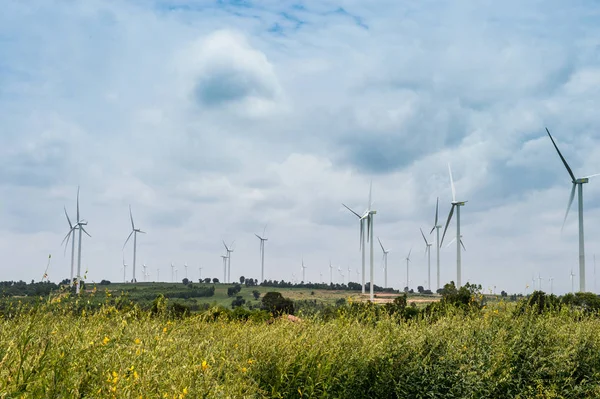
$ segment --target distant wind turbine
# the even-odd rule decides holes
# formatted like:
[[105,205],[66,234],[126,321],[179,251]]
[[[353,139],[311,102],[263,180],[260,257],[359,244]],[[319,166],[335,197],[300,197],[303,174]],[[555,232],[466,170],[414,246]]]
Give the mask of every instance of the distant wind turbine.
[[[456,207],[456,222],[457,230],[456,237],[461,237],[460,224],[460,207],[465,205],[466,201],[456,201],[456,194],[450,164],[448,164],[452,195],[451,207],[447,221],[444,230],[440,244],[441,245],[445,236],[448,226],[452,218],[455,209]],[[461,241],[460,238],[457,242],[457,288],[461,288]]]
[[425,251],[428,256],[428,290],[431,290],[431,272],[430,268],[431,264],[431,255],[430,251],[431,249],[432,243],[429,243],[424,234],[421,228],[420,231],[425,242],[426,246]]
[[304,263],[303,258],[302,259],[301,269],[302,273],[302,282],[305,283],[306,283],[305,277],[305,273],[306,267]]
[[552,296],[553,292],[553,282],[554,278],[552,277],[549,278],[550,286],[550,293]]
[[69,226],[69,231],[63,240],[61,244],[65,242],[65,252],[66,254],[66,249],[68,245],[69,239],[71,239],[71,259],[70,280],[70,284],[72,287],[74,280],[74,272],[75,250],[75,236],[78,225],[73,225],[68,215],[65,206],[64,208],[64,212],[68,222]]
[[332,275],[333,267],[331,261],[331,259],[329,263],[330,275],[330,285],[331,285],[333,280],[332,279]]
[[387,277],[388,271],[388,253],[390,252],[389,248],[387,251],[384,247],[379,237],[378,236],[378,240],[381,248],[383,252],[384,272],[384,288],[388,287]]
[[146,278],[148,277],[147,266],[145,263],[142,265],[143,271],[144,282],[146,282]]
[[124,255],[122,259],[123,269],[123,282],[125,283],[127,282],[126,277],[126,271],[127,265],[125,261],[124,257]]
[[187,280],[188,276],[188,266],[186,261],[184,264],[185,273],[185,277]]
[[225,282],[229,283],[231,282],[230,278],[231,268],[231,253],[234,251],[233,246],[235,242],[234,240],[231,245],[228,247],[225,242],[224,240],[223,243],[227,252],[227,281]]
[[175,266],[173,262],[171,262],[172,279],[172,282],[175,282]]
[[579,239],[579,275],[580,285],[579,292],[585,292],[585,259],[584,236],[583,204],[583,184],[588,183],[591,177],[599,176],[600,174],[595,174],[581,178],[576,178],[573,172],[557,146],[552,136],[547,128],[545,128],[551,140],[553,145],[556,150],[572,180],[572,188],[566,212],[561,229],[561,232],[564,227],[574,198],[576,187],[578,192]]
[[199,280],[202,280],[202,271],[203,267],[199,267]]
[[229,257],[226,255],[221,255],[221,257],[223,261],[223,270],[224,274],[223,283],[226,283],[227,271],[227,261]]
[[570,277],[572,289],[572,293],[574,293],[574,278],[575,274],[574,274],[572,269],[571,268]]
[[[434,225],[431,230],[430,235],[436,229],[436,255],[437,277],[437,285],[436,290],[440,290],[440,245],[441,247],[439,229],[444,226],[438,224],[439,202],[439,196],[436,201],[436,209]],[[429,251],[430,253],[430,248]]]
[[78,186],[77,199],[77,221],[76,225],[79,231],[78,254],[77,278],[77,282],[76,293],[79,294],[81,287],[81,255],[82,247],[81,249],[82,239],[82,232],[84,232],[90,237],[92,236],[87,232],[83,226],[87,225],[89,223],[85,220],[80,219],[79,200],[79,188]]
[[49,281],[48,275],[48,271],[50,266],[51,260],[51,254],[49,254],[48,257],[47,265],[42,278],[42,281],[47,280]]
[[412,246],[407,256],[405,259],[406,261],[406,290],[409,291],[409,271],[410,255],[412,251]]
[[123,251],[132,234],[134,239],[133,242],[133,262],[132,269],[133,267],[132,273],[133,275],[132,280],[133,284],[137,282],[136,277],[136,261],[137,239],[137,233],[147,234],[145,232],[135,228],[134,221],[132,216],[131,205],[129,205],[130,218],[132,229],[123,246]]
[[269,239],[267,239],[265,234],[266,228],[268,226],[265,225],[262,236],[257,235],[255,232],[255,236],[260,240],[260,246],[261,266],[261,284],[264,280],[264,260],[265,242]]

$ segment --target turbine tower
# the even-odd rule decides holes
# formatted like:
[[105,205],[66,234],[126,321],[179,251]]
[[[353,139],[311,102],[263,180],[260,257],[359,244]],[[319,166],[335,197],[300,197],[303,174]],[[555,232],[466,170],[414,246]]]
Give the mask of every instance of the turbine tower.
[[406,263],[406,290],[408,293],[409,289],[409,271],[410,255],[412,251],[412,248],[411,248],[406,258],[405,257]]
[[63,240],[61,244],[65,242],[65,255],[66,251],[70,238],[71,240],[71,258],[70,281],[70,285],[73,286],[74,277],[74,273],[75,251],[75,236],[78,225],[73,225],[68,215],[65,206],[64,208],[64,212],[68,222],[69,226],[69,231]]
[[171,262],[172,278],[172,282],[175,282],[175,275],[174,271],[175,271],[174,267],[175,267],[173,262]]
[[201,282],[202,278],[202,271],[203,267],[199,267],[199,279]]
[[[456,222],[457,230],[456,237],[462,237],[460,231],[460,207],[465,205],[466,201],[456,201],[456,194],[450,164],[448,164],[452,195],[451,207],[447,221],[444,230],[440,244],[442,244],[449,224],[452,218],[455,209],[456,207]],[[457,290],[461,287],[461,244],[462,240],[458,239],[457,242]]]
[[266,224],[263,230],[263,235],[261,236],[255,233],[255,235],[260,241],[260,246],[261,266],[261,284],[264,280],[264,260],[265,242],[268,240],[265,235],[266,228]]
[[185,273],[185,277],[187,280],[188,276],[188,266],[186,261],[184,264]]
[[333,267],[331,261],[331,259],[329,264],[330,274],[330,285],[332,285],[332,275]]
[[228,256],[226,255],[221,255],[221,257],[223,261],[223,270],[224,274],[223,283],[226,283],[227,271],[227,262]]
[[233,246],[235,242],[234,240],[231,245],[228,247],[225,242],[226,241],[223,241],[223,245],[224,245],[227,252],[227,281],[225,282],[230,283],[231,262],[231,253],[234,251]]
[[566,212],[561,230],[563,229],[575,196],[575,190],[577,189],[578,194],[579,238],[579,275],[580,285],[579,292],[585,292],[585,259],[584,236],[583,204],[583,184],[588,183],[589,182],[589,178],[600,175],[600,174],[594,174],[586,177],[576,178],[573,172],[557,146],[547,127],[546,130],[551,140],[553,145],[557,152],[572,180],[572,188]]
[[430,235],[436,229],[436,253],[437,275],[437,286],[436,290],[440,290],[440,247],[441,245],[440,240],[439,229],[444,226],[438,224],[439,202],[439,196],[436,201],[436,209],[434,225],[431,230]]
[[553,282],[554,278],[552,277],[549,278],[550,286],[550,293],[552,296],[553,292]]
[[144,263],[142,266],[143,270],[144,282],[146,282],[146,277],[148,276],[147,269],[147,265]]
[[[432,244],[428,242],[421,228],[420,231],[425,242],[426,246],[425,251],[428,256],[428,290],[431,290],[431,272],[430,268],[431,264],[431,254],[430,252]],[[439,284],[439,267],[438,269],[438,286]],[[438,239],[439,237],[439,229],[438,231]],[[438,254],[439,252],[439,247],[438,249]]]
[[82,236],[82,232],[83,232],[90,237],[92,236],[87,232],[83,226],[87,225],[88,222],[80,218],[79,199],[79,195],[80,189],[78,185],[77,196],[77,214],[76,212],[77,219],[76,224],[71,227],[71,229],[65,238],[67,238],[72,232],[74,237],[76,237],[74,233],[75,229],[79,230],[78,254],[77,269],[77,280],[76,293],[79,294],[81,286],[81,252]]
[[135,228],[134,221],[132,215],[131,206],[129,204],[130,218],[132,229],[123,246],[123,251],[127,243],[133,234],[134,241],[133,239],[133,260],[132,271],[133,275],[132,282],[135,283],[137,282],[136,277],[136,260],[137,238],[137,233],[147,234],[145,232]]
[[379,237],[378,236],[378,240],[380,245],[383,252],[384,272],[384,288],[388,287],[387,279],[388,269],[388,253],[390,252],[389,248],[387,251],[384,247]]
[[126,269],[127,265],[125,261],[124,256],[123,257],[122,261],[123,265],[123,282],[125,283],[127,282],[126,277]]
[[574,274],[572,269],[571,268],[570,276],[572,292],[574,295],[574,278],[575,274]]
[[302,259],[301,269],[302,273],[302,282],[305,283],[306,283],[305,276],[305,271],[307,267],[306,267],[304,263],[303,258]]

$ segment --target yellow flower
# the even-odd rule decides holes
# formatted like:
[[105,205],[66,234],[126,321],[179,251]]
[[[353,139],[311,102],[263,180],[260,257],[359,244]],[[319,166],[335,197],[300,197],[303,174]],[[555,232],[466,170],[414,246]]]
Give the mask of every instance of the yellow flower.
[[163,329],[163,333],[166,333],[167,332],[167,328],[165,326]]
[[104,345],[109,344],[107,343],[111,340],[109,338],[105,336],[102,342],[103,342]]
[[187,395],[188,393],[188,391],[186,387],[184,387],[183,392],[182,390],[183,394]]
[[247,363],[251,365],[252,364],[254,363],[254,360],[250,359],[248,359]]
[[115,379],[118,375],[114,370],[112,373],[112,375]]
[[134,377],[134,379],[138,379],[139,377],[138,373],[136,372],[138,371],[134,371],[134,375],[133,373]]
[[246,373],[247,372],[247,368],[245,367],[244,367],[240,370],[244,373]]
[[134,343],[138,345],[141,344],[141,340],[138,338],[136,338],[134,342],[136,342]]
[[204,360],[201,365],[201,367],[203,371],[207,370],[209,366],[208,365],[206,361],[207,360]]

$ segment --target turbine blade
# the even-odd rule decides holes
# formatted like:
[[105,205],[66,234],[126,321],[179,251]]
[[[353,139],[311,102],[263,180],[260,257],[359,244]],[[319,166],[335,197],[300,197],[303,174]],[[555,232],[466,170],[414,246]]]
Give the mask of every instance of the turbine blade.
[[442,237],[442,238],[440,241],[440,248],[441,248],[446,232],[449,224],[453,215],[454,209],[456,205],[454,204],[452,204],[446,224],[444,230]]
[[138,231],[138,232],[143,234],[147,234],[145,231],[139,230]]
[[67,213],[66,208],[65,206],[64,208],[64,212],[69,224],[69,225],[72,230],[73,226]]
[[589,178],[587,179],[594,177],[600,176],[600,173],[596,173],[598,174],[594,174],[587,176],[585,176],[585,178]]
[[80,188],[78,185],[77,196],[77,222],[81,221],[80,220],[80,216],[79,201],[79,196]]
[[438,223],[438,219],[439,203],[439,197],[437,197],[436,202],[436,207],[435,220],[434,225],[429,233],[432,234],[436,227]]
[[575,193],[576,185],[577,184],[573,183],[571,192],[569,200],[568,205],[561,229],[561,231],[563,230],[571,207],[574,199]]
[[420,227],[420,231],[424,240],[426,244],[427,247],[429,244],[421,228]]
[[255,236],[261,240],[262,243],[262,238],[258,235],[255,233]]
[[464,250],[466,251],[466,249],[463,243],[462,239],[461,238],[460,243],[461,245]]
[[268,224],[269,223],[265,224],[263,231],[263,237],[267,236],[266,235],[266,229]]
[[92,236],[81,226],[80,225],[81,230],[87,235],[91,238]]
[[123,251],[125,247],[132,235],[133,235],[134,232],[133,229],[127,238],[123,246]]
[[361,251],[363,247],[364,237],[364,220],[362,219],[359,220],[360,228],[360,238],[359,251]]
[[378,236],[378,240],[380,245],[383,252],[385,253],[385,251],[384,246],[383,246],[381,241],[379,237]]
[[226,250],[229,251],[229,249],[226,244],[224,240],[223,239],[223,244]]
[[135,229],[134,223],[132,215],[131,205],[129,205],[130,221],[131,219],[132,230],[136,230]]
[[410,255],[412,251],[412,247],[411,247],[408,254],[407,259],[410,260]]
[[560,151],[557,146],[547,127],[546,128],[547,133],[551,140],[557,152],[573,181],[577,180],[576,179],[570,167]]
[[452,194],[453,203],[455,200],[456,202],[455,188],[453,180],[451,168],[450,163],[448,163],[448,167],[450,179]]
[[361,216],[353,210],[346,205],[342,203],[343,206],[358,217],[360,218]]
[[455,237],[446,245],[447,249],[456,239],[456,237]]

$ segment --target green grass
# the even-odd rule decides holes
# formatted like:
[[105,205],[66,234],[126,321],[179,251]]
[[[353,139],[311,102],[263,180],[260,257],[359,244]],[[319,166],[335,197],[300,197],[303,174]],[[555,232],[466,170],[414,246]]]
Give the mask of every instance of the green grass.
[[[71,397],[118,398],[226,398],[429,398],[442,397],[465,398],[578,398],[600,397],[600,321],[596,316],[568,310],[540,315],[529,313],[516,318],[511,304],[501,303],[473,313],[452,312],[436,319],[422,318],[408,322],[381,314],[377,317],[367,309],[358,317],[342,312],[332,319],[306,318],[297,324],[280,318],[272,323],[213,320],[209,313],[201,313],[188,318],[172,320],[135,309],[122,312],[107,304],[92,313],[83,311],[73,314],[70,301],[54,299],[36,306],[32,311],[16,310],[0,321],[0,398],[54,398]],[[75,300],[86,303],[88,297]]]

